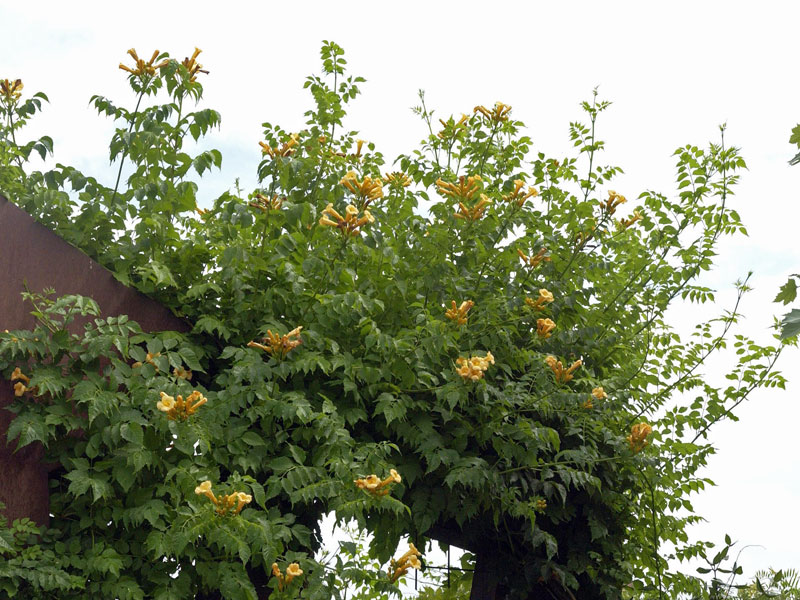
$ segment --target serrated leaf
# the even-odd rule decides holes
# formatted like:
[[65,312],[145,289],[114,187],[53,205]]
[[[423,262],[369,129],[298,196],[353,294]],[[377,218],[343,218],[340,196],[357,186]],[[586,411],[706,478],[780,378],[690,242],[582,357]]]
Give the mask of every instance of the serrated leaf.
[[34,414],[19,416],[12,421],[7,432],[7,440],[10,443],[17,439],[17,450],[36,441],[42,442],[46,447],[47,437],[47,427],[41,416]]
[[800,334],[800,309],[793,309],[791,312],[784,316],[780,337],[784,339]]
[[773,301],[776,302],[781,302],[785,305],[795,300],[797,296],[797,283],[793,274],[781,288],[779,292]]

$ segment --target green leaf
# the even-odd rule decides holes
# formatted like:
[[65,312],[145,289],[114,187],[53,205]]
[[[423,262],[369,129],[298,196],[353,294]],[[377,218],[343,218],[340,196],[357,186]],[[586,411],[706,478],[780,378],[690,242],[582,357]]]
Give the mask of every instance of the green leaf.
[[789,142],[793,144],[800,146],[800,124],[797,124],[792,130]]
[[105,547],[101,553],[89,561],[89,570],[101,573],[109,573],[117,577],[123,565],[122,558],[113,548]]
[[252,431],[248,431],[241,436],[242,441],[243,441],[250,446],[256,447],[257,446],[264,446],[265,444],[264,440],[261,436],[256,433]]
[[195,352],[192,348],[186,347],[181,347],[178,352],[178,353],[190,370],[194,371],[201,372],[203,371],[202,367],[199,362],[198,358]]
[[0,528],[0,550],[5,551],[11,552],[15,552],[13,545],[14,541],[13,532],[6,530]]
[[257,600],[258,597],[255,589],[246,573],[242,564],[223,563],[218,566],[221,573],[220,591],[226,600]]
[[796,275],[792,275],[782,287],[781,285],[780,291],[773,301],[776,302],[781,302],[785,305],[795,300],[797,296],[797,281],[793,278],[800,276]]
[[800,309],[794,309],[785,316],[782,322],[781,339],[786,339],[794,336],[800,334]]
[[143,431],[142,426],[137,423],[125,423],[121,425],[120,432],[121,437],[137,446],[141,446],[143,443]]
[[10,425],[7,432],[7,439],[9,444],[18,438],[17,445],[17,449],[24,447],[36,441],[42,442],[47,447],[48,430],[46,425],[39,414],[26,414],[18,417],[13,420]]

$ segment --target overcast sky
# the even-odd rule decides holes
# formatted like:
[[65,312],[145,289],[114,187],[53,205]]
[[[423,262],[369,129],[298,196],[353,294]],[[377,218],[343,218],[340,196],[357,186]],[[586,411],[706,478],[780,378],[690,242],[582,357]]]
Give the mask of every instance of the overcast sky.
[[[603,163],[620,165],[625,172],[613,186],[631,200],[647,189],[674,194],[674,149],[689,142],[701,146],[718,141],[718,125],[727,122],[726,142],[740,147],[748,164],[733,202],[751,234],[722,244],[716,268],[704,281],[719,291],[716,308],[676,307],[675,321],[701,318],[732,306],[733,282],[753,269],[753,291],[742,304],[746,332],[766,342],[773,316],[784,310],[770,302],[789,273],[800,272],[798,243],[800,168],[786,165],[795,152],[787,142],[792,127],[800,121],[800,79],[797,75],[800,2],[433,2],[193,2],[40,2],[26,5],[1,0],[0,11],[0,78],[23,79],[26,92],[45,91],[52,102],[28,133],[54,137],[56,161],[75,166],[113,185],[106,147],[114,125],[88,107],[89,96],[99,93],[131,107],[134,99],[117,64],[129,61],[124,51],[132,47],[147,57],[156,48],[180,59],[201,47],[200,62],[212,72],[203,79],[206,105],[222,113],[222,128],[210,135],[209,144],[223,152],[223,170],[200,186],[206,204],[240,178],[245,189],[254,185],[263,121],[278,123],[291,132],[302,127],[311,99],[301,86],[306,75],[318,71],[321,40],[332,39],[344,47],[350,72],[367,78],[344,126],[376,144],[387,158],[412,150],[426,132],[410,109],[423,87],[429,104],[442,118],[503,100],[526,125],[537,150],[558,158],[571,152],[568,122],[583,118],[579,105],[599,85],[600,96],[614,102],[599,122],[599,136],[607,142]],[[778,366],[791,380],[786,391],[761,391],[739,410],[740,422],[718,426],[712,436],[719,449],[706,472],[719,486],[697,497],[694,504],[709,522],[697,533],[718,541],[726,532],[743,544],[760,544],[741,556],[748,574],[757,568],[800,568],[798,507],[800,503],[800,461],[792,429],[800,419],[797,376],[800,352],[786,351]],[[725,361],[717,361],[707,367],[708,377],[720,378]]]

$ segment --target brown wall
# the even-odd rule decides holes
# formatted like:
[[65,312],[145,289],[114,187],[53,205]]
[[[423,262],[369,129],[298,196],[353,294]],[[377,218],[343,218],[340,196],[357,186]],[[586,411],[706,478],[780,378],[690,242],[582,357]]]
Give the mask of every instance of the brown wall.
[[[168,330],[188,331],[188,325],[155,301],[119,283],[109,271],[38,223],[26,213],[0,195],[0,330],[33,329],[36,320],[30,315],[31,306],[22,302],[20,294],[26,287],[32,292],[41,292],[46,288],[54,288],[57,295],[78,294],[93,298],[100,306],[103,316],[127,315],[148,332]],[[8,521],[27,516],[41,524],[48,522],[48,473],[41,461],[43,449],[37,444],[32,444],[14,453],[15,443],[6,444],[6,431],[14,415],[4,409],[14,400],[12,384],[0,377],[0,499],[6,506],[4,513]]]

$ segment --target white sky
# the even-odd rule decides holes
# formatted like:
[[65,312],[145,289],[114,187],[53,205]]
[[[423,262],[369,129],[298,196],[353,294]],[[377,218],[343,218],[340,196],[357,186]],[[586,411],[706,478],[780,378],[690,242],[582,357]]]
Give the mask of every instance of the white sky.
[[[613,186],[631,200],[645,189],[674,193],[674,151],[678,146],[718,141],[718,124],[728,122],[727,143],[741,147],[750,169],[744,173],[733,204],[750,230],[750,236],[722,244],[717,266],[705,283],[720,290],[717,309],[731,307],[732,282],[752,269],[754,290],[743,304],[747,331],[765,342],[773,314],[785,312],[771,301],[788,274],[800,271],[800,254],[795,233],[800,222],[800,168],[786,165],[796,150],[788,144],[789,131],[800,119],[797,35],[800,4],[792,2],[468,2],[257,2],[155,2],[144,0],[132,3],[74,2],[0,3],[0,78],[23,78],[26,92],[46,91],[52,102],[28,133],[54,137],[57,159],[113,183],[106,154],[112,123],[94,114],[87,102],[94,93],[131,105],[134,98],[117,66],[130,46],[147,56],[156,48],[183,59],[197,46],[203,50],[200,60],[212,73],[204,78],[205,104],[222,112],[222,129],[212,133],[209,144],[223,152],[223,171],[200,186],[206,203],[241,177],[245,189],[254,184],[262,122],[278,123],[288,130],[300,129],[311,99],[301,86],[306,75],[320,71],[319,47],[324,38],[344,46],[350,71],[367,79],[345,125],[375,143],[387,158],[412,150],[425,133],[421,122],[410,111],[420,87],[426,90],[428,103],[441,117],[500,101],[514,106],[514,116],[526,122],[536,150],[558,157],[571,152],[567,129],[569,121],[583,118],[579,105],[599,85],[601,97],[615,102],[599,121],[599,136],[607,142],[603,163],[620,165],[626,172]],[[800,353],[792,349],[781,360],[780,367],[791,380],[787,391],[758,392],[739,412],[740,423],[719,425],[712,436],[719,449],[707,472],[719,485],[696,499],[695,506],[709,521],[699,533],[718,541],[726,532],[743,544],[762,544],[743,553],[745,569],[799,567],[800,461],[790,429],[800,418],[796,372]],[[673,313],[677,321],[713,313],[688,306]],[[714,363],[706,371],[718,378],[723,367]]]

